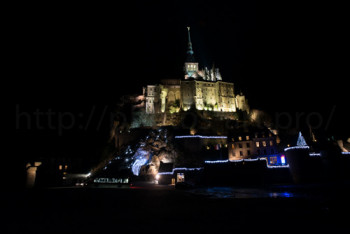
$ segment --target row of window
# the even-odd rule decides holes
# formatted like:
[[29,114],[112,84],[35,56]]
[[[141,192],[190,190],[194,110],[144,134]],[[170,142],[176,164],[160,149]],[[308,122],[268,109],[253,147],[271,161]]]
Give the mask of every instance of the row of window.
[[[262,146],[265,147],[267,146],[267,142],[266,141],[262,141]],[[256,147],[259,148],[261,146],[260,142],[257,141],[256,143]],[[269,143],[270,146],[273,146],[274,145],[272,140],[270,140]]]
[[[211,87],[215,86],[213,85],[215,84],[205,83],[201,85]],[[197,82],[198,83],[196,83],[198,87],[200,83]]]
[[[250,140],[250,136],[247,135],[245,138],[246,140]],[[238,139],[240,141],[244,140],[243,139],[242,136],[239,136]],[[234,138],[232,138],[233,143],[234,142]]]
[[[63,170],[63,165],[59,165],[59,170]],[[67,170],[68,169],[68,165],[64,165],[64,169]]]
[[[266,141],[262,141],[261,143],[262,143],[261,145],[260,142],[257,142],[256,143],[256,147],[258,148],[262,146],[263,147],[267,147],[267,143]],[[269,146],[273,146],[274,145],[272,139],[269,143]],[[239,148],[243,148],[243,146],[240,142],[238,145]],[[250,148],[250,143],[246,143],[246,147],[249,148]],[[235,144],[232,144],[232,148],[233,150],[235,146],[233,145]]]
[[227,148],[227,144],[216,144],[218,145],[213,145],[211,146],[207,145],[206,148],[207,150],[214,149],[218,150],[222,148],[222,147]]
[[[246,137],[245,135],[245,140],[250,140],[250,136],[248,134]],[[242,135],[241,137],[240,135],[238,138],[239,141],[242,141],[243,139]],[[257,133],[255,133],[255,138],[259,138],[258,135],[260,134]],[[261,138],[265,138],[265,134],[261,134],[260,133]],[[272,135],[273,134],[269,133],[269,137],[272,137]],[[234,141],[234,138],[232,138],[232,141]]]

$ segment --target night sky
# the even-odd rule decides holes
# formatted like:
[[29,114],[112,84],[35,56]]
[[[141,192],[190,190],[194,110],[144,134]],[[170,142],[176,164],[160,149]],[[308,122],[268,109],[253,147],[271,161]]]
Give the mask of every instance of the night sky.
[[[56,112],[72,112],[85,122],[94,105],[97,113],[102,113],[105,107],[109,110],[122,94],[141,93],[144,85],[157,83],[162,78],[182,78],[187,41],[186,26],[190,26],[194,53],[201,65],[211,66],[215,61],[215,66],[220,68],[224,81],[234,82],[236,91],[243,91],[248,98],[252,108],[265,109],[272,113],[278,111],[303,112],[318,112],[328,115],[336,105],[331,127],[335,129],[341,128],[340,134],[344,134],[349,124],[343,121],[350,119],[348,112],[349,88],[344,83],[350,74],[345,69],[345,60],[343,55],[347,55],[345,44],[347,13],[342,5],[322,5],[318,2],[310,3],[303,1],[244,1],[153,1],[145,3],[132,2],[113,6],[78,5],[18,6],[8,21],[11,25],[11,59],[17,64],[12,71],[10,78],[16,94],[12,101],[20,106],[21,111],[32,112],[38,109],[45,111],[51,109]],[[16,130],[16,142],[19,142],[19,154],[38,155],[58,154],[67,155],[85,154],[93,155],[100,151],[108,135],[108,121],[104,121],[99,129],[95,127],[99,120],[97,116],[93,120],[94,126],[82,130],[79,125],[59,136],[56,130],[44,130],[20,128]]]

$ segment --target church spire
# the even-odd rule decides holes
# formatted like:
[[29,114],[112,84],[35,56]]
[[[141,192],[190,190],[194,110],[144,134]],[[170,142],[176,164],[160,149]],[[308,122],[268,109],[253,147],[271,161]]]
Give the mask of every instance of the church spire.
[[188,41],[187,56],[186,62],[195,62],[194,55],[193,55],[194,53],[192,47],[191,39],[190,34],[190,27],[187,27],[188,31]]
[[188,33],[188,41],[187,56],[185,61],[185,65],[184,69],[185,73],[185,79],[187,79],[191,77],[193,78],[197,78],[198,76],[198,64],[195,59],[194,57],[194,53],[192,48],[192,44],[190,34],[190,27],[187,27]]

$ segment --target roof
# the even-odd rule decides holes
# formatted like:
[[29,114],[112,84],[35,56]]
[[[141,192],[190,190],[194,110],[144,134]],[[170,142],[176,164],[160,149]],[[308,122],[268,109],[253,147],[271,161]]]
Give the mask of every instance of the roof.
[[160,164],[158,172],[172,172],[173,168],[173,163],[164,163],[160,162]]

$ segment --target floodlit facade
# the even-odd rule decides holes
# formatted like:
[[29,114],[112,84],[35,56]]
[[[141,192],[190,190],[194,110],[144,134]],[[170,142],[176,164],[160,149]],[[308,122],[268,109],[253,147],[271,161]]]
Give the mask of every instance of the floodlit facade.
[[173,113],[179,112],[181,110],[186,111],[192,108],[205,111],[228,112],[235,112],[239,110],[245,111],[249,113],[249,106],[247,100],[243,94],[235,95],[234,90],[234,84],[230,82],[224,82],[218,68],[213,67],[209,69],[206,67],[200,71],[198,62],[195,61],[190,34],[190,29],[188,26],[188,44],[187,57],[184,66],[184,79],[172,80],[162,80],[158,85],[148,85],[146,89],[146,113],[151,114],[168,112]]
[[239,131],[235,132],[228,137],[228,159],[232,161],[233,160],[237,160],[255,158],[259,158],[263,157],[267,160],[269,165],[284,164],[281,160],[282,155],[278,146],[279,138],[271,132],[267,130],[262,130],[258,131],[241,132]]

